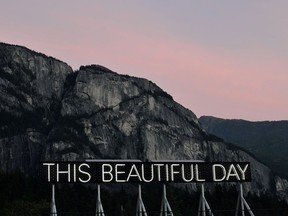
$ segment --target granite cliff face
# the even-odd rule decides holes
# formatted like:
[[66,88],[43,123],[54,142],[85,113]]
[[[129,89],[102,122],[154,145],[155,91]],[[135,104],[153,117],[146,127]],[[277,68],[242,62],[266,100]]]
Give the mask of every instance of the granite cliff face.
[[172,97],[153,83],[147,80],[118,74],[99,65],[83,66],[75,72],[66,64],[57,60],[18,46],[0,44],[0,165],[0,169],[5,172],[18,169],[33,174],[37,168],[39,160],[51,159],[56,160],[79,160],[91,158],[107,158],[153,160],[193,160],[218,161],[251,161],[253,182],[244,185],[245,190],[260,195],[266,193],[288,201],[288,186],[286,180],[274,176],[269,168],[255,160],[252,156],[232,145],[225,144],[220,139],[208,135],[201,127],[196,116],[189,110],[174,101]]
[[31,172],[35,170],[35,166],[41,157],[47,135],[57,120],[58,119],[57,112],[60,106],[64,92],[64,85],[68,75],[74,72],[67,64],[41,54],[34,52],[23,47],[0,44],[0,164],[1,170],[6,171],[18,169]]

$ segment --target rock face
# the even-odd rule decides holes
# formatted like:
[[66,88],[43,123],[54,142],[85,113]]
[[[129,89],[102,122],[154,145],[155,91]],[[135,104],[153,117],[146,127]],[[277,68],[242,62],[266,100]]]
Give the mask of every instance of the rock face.
[[0,116],[0,169],[6,172],[17,169],[33,174],[37,168],[38,160],[79,160],[93,158],[107,158],[153,160],[193,160],[218,161],[251,161],[253,182],[244,184],[245,190],[259,195],[266,193],[288,201],[288,190],[287,181],[273,175],[270,169],[256,160],[249,154],[232,145],[225,144],[220,139],[208,135],[201,127],[196,116],[190,111],[174,101],[172,97],[150,81],[125,75],[120,75],[99,65],[83,66],[77,71],[73,72],[67,64],[19,46],[0,44],[0,97],[1,103]]
[[35,169],[35,165],[41,157],[44,145],[51,127],[58,119],[57,113],[60,107],[64,91],[64,87],[67,76],[74,72],[67,64],[41,54],[34,52],[23,47],[0,44],[0,164],[1,170],[7,171],[18,169],[31,172]]

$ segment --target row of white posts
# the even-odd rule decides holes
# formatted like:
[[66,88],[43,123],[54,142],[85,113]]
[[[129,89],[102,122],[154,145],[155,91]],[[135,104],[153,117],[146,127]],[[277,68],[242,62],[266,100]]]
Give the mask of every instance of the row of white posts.
[[[235,216],[239,216],[238,215],[240,209],[241,215],[241,216],[245,216],[245,207],[251,216],[255,216],[254,215],[243,195],[243,188],[241,182],[239,192],[236,209]],[[206,214],[211,215],[209,216],[214,216],[208,203],[205,197],[204,188],[204,184],[202,184],[201,187],[201,192],[199,204],[198,209],[198,216],[206,216]],[[167,198],[166,193],[166,186],[164,183],[163,188],[163,192],[161,205],[160,216],[174,216],[173,212]],[[139,185],[138,188],[138,197],[136,211],[136,216],[147,216],[147,212],[143,202],[142,197],[141,185]],[[95,216],[105,216],[103,208],[101,201],[100,189],[100,185],[98,183],[97,188],[97,192],[96,211]],[[53,183],[52,188],[52,194],[51,205],[50,216],[57,216],[57,213],[55,199],[55,186]],[[238,208],[240,207],[241,209]]]

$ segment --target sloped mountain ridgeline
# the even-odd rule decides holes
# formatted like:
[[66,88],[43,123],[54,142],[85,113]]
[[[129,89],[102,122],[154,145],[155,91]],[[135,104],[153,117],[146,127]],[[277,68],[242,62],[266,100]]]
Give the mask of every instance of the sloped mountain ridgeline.
[[[67,64],[55,59],[22,47],[0,43],[0,170],[6,174],[16,169],[32,175],[36,172],[40,160],[80,160],[92,158],[138,159],[145,161],[154,160],[194,160],[217,161],[251,161],[252,175],[253,182],[244,184],[244,190],[259,196],[263,194],[268,194],[279,199],[288,201],[288,182],[284,179],[274,175],[271,169],[259,162],[248,153],[233,145],[224,143],[218,138],[207,134],[201,127],[196,116],[189,110],[174,101],[172,97],[155,84],[145,79],[118,74],[102,66],[97,65],[83,66],[77,71],[73,71]],[[191,184],[192,189],[196,188],[195,184]]]
[[280,175],[288,179],[288,162],[287,158],[288,152],[288,121],[269,121],[253,122],[244,120],[228,119],[224,119],[208,116],[203,116],[199,118],[199,120],[202,126],[207,132],[223,138],[226,142],[230,142],[235,144],[248,150],[252,153],[259,159],[269,166],[276,172]]

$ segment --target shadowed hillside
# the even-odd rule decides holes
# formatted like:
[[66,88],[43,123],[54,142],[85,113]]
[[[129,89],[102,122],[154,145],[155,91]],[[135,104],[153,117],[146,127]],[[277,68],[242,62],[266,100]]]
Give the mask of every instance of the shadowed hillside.
[[199,120],[203,128],[208,132],[222,138],[226,141],[240,146],[248,150],[252,153],[259,159],[263,162],[271,167],[276,172],[280,175],[288,178],[288,162],[287,158],[288,152],[288,121],[271,121],[253,122],[242,120],[231,120],[216,118],[215,117],[203,116]]

